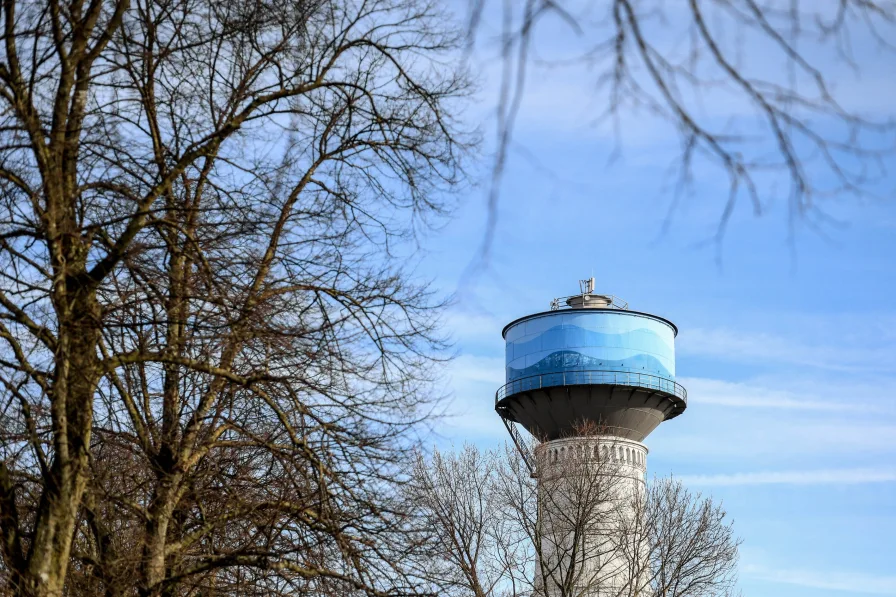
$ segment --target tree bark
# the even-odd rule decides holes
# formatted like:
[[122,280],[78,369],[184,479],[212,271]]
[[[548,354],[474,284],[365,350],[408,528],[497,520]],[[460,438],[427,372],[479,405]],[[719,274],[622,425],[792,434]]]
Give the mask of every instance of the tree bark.
[[94,393],[99,376],[99,361],[97,355],[99,332],[100,308],[93,291],[75,287],[72,292],[64,291],[57,301],[60,324],[53,382],[50,388],[54,454],[40,507],[26,574],[22,580],[22,592],[30,597],[56,597],[62,595],[67,570],[70,564],[71,542],[89,475],[89,460]]

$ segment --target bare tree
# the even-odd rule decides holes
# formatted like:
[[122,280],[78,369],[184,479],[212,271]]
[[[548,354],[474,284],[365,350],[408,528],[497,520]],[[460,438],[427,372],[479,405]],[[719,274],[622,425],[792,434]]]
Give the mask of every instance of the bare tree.
[[[485,36],[483,22],[494,16],[498,22],[502,68],[497,127],[497,151],[490,194],[489,246],[495,219],[499,185],[511,146],[514,128],[533,68],[581,68],[593,84],[594,125],[610,122],[619,142],[627,119],[646,113],[667,120],[677,133],[680,148],[673,160],[676,193],[669,215],[695,180],[695,165],[705,166],[707,180],[722,175],[728,181],[728,194],[721,205],[717,239],[721,238],[738,200],[747,199],[757,214],[775,200],[787,201],[791,225],[799,221],[816,228],[827,220],[821,200],[836,195],[856,197],[879,196],[890,192],[885,183],[892,180],[887,163],[894,153],[896,126],[893,113],[875,113],[843,99],[850,88],[872,69],[857,56],[872,56],[882,64],[892,61],[896,36],[896,4],[890,0],[838,0],[834,2],[735,0],[691,0],[684,2],[618,0],[557,3],[552,0],[494,3],[483,0],[471,1],[470,41]],[[544,45],[557,40],[557,27],[565,27],[569,34],[559,55]]]
[[421,568],[428,567],[428,574],[436,584],[448,589],[447,595],[490,597],[499,595],[507,568],[497,555],[502,552],[504,538],[495,532],[500,516],[492,487],[497,464],[494,453],[480,451],[467,444],[458,454],[444,455],[436,449],[428,461],[419,454],[414,473],[414,481],[410,486],[410,497],[421,511],[423,523],[433,530],[434,543],[431,550],[421,562]]
[[619,519],[621,529],[620,536],[626,539],[618,544],[626,566],[625,578],[632,580],[629,585],[621,588],[617,594],[621,597],[631,597],[647,595],[669,597],[728,597],[736,592],[736,569],[739,541],[734,535],[732,524],[721,505],[690,491],[679,482],[672,479],[655,479],[643,493],[632,494],[631,514]]
[[449,111],[468,84],[450,60],[457,38],[436,6],[425,0],[219,2],[215,0],[21,2],[2,3],[3,36],[0,81],[0,381],[5,391],[0,420],[0,584],[16,595],[295,595],[414,594],[422,584],[403,563],[420,544],[398,487],[409,469],[417,424],[434,409],[431,365],[444,345],[436,328],[440,303],[425,286],[413,284],[397,259],[419,225],[446,209],[445,196],[462,178],[460,159],[467,141]]
[[[457,456],[438,455],[436,464],[418,468],[421,507],[429,513],[435,533],[445,538],[434,558],[457,567],[459,594],[516,597],[543,596],[558,597],[701,597],[730,595],[735,588],[738,541],[723,509],[671,480],[654,480],[648,487],[626,458],[623,446],[607,436],[589,436],[585,442],[579,437],[563,446],[542,444],[537,450],[538,476],[534,479],[516,450],[507,446],[503,452],[481,452],[468,446]],[[489,578],[488,584],[477,582],[477,578]]]

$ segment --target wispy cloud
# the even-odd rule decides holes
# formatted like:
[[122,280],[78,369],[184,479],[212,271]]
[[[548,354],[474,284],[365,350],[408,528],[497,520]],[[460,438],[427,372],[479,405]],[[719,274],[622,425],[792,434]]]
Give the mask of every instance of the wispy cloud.
[[[453,339],[459,342],[466,350],[477,349],[482,349],[502,355],[504,344],[501,335],[501,331],[504,324],[500,318],[492,314],[468,310],[452,309],[447,314],[443,321],[444,328],[451,333]],[[503,372],[503,363],[499,370]]]
[[505,362],[503,357],[477,356],[465,354],[459,356],[450,363],[449,372],[453,384],[484,383],[490,385],[492,395],[505,381]]
[[896,481],[896,469],[890,468],[854,468],[850,469],[831,469],[780,471],[768,471],[726,474],[685,475],[678,478],[686,484],[709,486],[768,485],[848,485],[890,482]]
[[743,576],[771,582],[794,585],[812,588],[847,592],[851,594],[883,595],[896,596],[896,576],[883,576],[859,572],[828,570],[782,569],[772,569],[764,567],[747,565],[742,569]]
[[504,359],[496,357],[461,355],[452,361],[448,369],[448,386],[452,399],[447,415],[440,426],[439,432],[445,436],[454,439],[462,439],[474,437],[503,438],[504,430],[494,409],[494,394],[504,382]]
[[740,362],[766,362],[778,364],[804,366],[842,372],[893,372],[896,361],[896,344],[886,341],[878,345],[858,345],[848,342],[847,334],[839,335],[832,333],[830,338],[839,342],[824,343],[795,341],[769,332],[748,332],[725,329],[688,328],[682,331],[676,346],[682,353]]
[[815,387],[808,392],[799,392],[771,387],[771,384],[732,382],[717,379],[699,378],[679,378],[680,382],[688,389],[688,396],[693,404],[708,404],[731,407],[759,409],[776,409],[806,411],[821,413],[830,412],[846,412],[883,413],[896,414],[896,404],[890,401],[882,403],[861,402],[855,399],[855,385],[850,386],[851,392],[847,401],[843,399],[842,389],[830,389],[826,397],[819,396]]

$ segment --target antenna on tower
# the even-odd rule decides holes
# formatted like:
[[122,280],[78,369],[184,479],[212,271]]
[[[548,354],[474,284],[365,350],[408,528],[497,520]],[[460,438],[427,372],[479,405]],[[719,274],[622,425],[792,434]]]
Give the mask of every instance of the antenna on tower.
[[584,295],[593,293],[595,286],[595,280],[593,276],[591,278],[579,281],[581,293]]
[[580,293],[569,296],[556,298],[551,301],[550,306],[550,311],[555,311],[567,308],[592,308],[615,309],[624,310],[628,309],[628,303],[618,297],[612,295],[598,294],[594,294],[595,286],[595,277],[587,279],[579,280],[580,289]]

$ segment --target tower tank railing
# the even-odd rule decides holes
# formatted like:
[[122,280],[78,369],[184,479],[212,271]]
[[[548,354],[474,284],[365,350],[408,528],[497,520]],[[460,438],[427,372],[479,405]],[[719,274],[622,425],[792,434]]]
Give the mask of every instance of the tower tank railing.
[[547,373],[525,377],[514,380],[499,388],[496,394],[496,403],[509,396],[522,392],[551,387],[579,385],[611,385],[646,388],[665,392],[680,399],[686,403],[687,393],[684,387],[670,379],[651,374],[626,371],[604,370],[581,370]]

